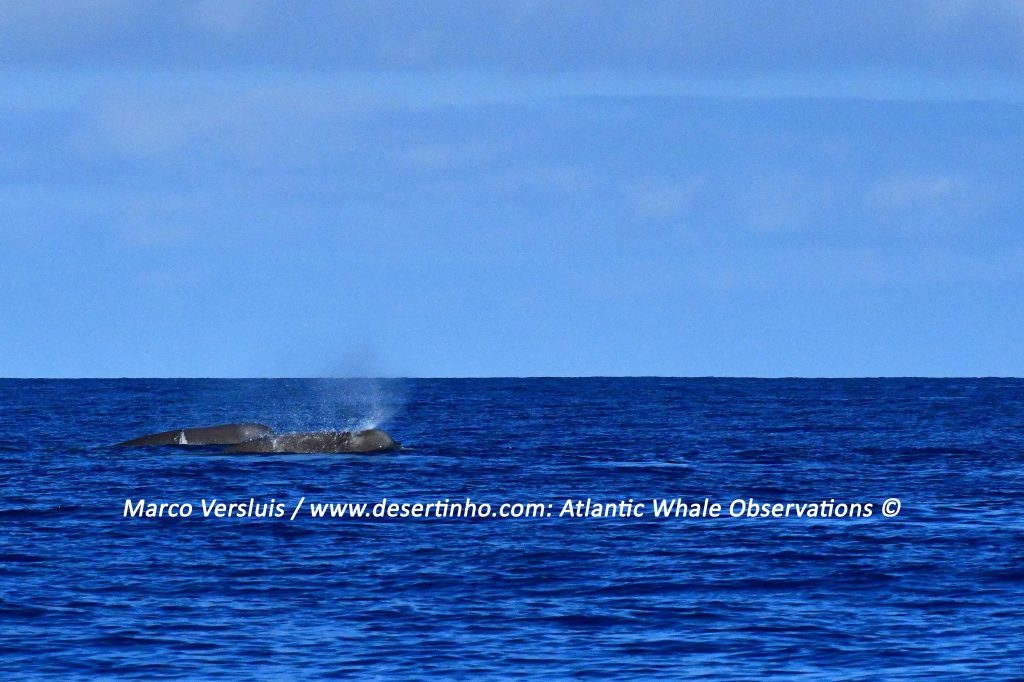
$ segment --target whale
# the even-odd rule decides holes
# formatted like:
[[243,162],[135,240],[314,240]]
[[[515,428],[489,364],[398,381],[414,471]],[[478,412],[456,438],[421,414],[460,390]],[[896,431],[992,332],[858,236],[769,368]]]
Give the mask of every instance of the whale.
[[383,431],[378,429],[369,429],[355,432],[343,431],[332,431],[268,435],[230,446],[226,451],[236,453],[366,453],[391,451],[401,449],[401,444]]
[[265,425],[256,423],[234,423],[213,426],[176,429],[147,435],[118,443],[117,447],[131,447],[173,445],[233,445],[260,438],[273,434],[273,429]]

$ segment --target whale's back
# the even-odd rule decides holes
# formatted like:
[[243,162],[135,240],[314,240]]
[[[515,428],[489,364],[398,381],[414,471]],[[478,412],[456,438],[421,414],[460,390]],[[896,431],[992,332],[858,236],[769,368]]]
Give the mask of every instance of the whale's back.
[[120,447],[133,447],[167,445],[232,445],[263,437],[273,433],[273,429],[265,425],[256,423],[241,423],[239,424],[227,424],[205,427],[176,429],[147,435],[119,443]]
[[334,431],[270,435],[246,442],[237,444],[229,448],[229,452],[248,453],[268,452],[285,453],[364,453],[381,452],[400,449],[400,444],[384,431],[376,428],[357,432],[334,432]]

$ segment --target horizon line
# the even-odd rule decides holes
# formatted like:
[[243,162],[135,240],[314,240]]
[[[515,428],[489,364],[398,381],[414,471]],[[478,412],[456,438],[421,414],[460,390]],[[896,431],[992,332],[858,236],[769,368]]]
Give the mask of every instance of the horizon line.
[[1024,377],[1009,375],[834,375],[678,375],[646,374],[636,375],[614,374],[607,375],[587,374],[583,375],[521,375],[403,376],[92,376],[70,377],[46,376],[20,376],[0,377],[0,381],[169,381],[192,380],[237,381],[267,381],[354,380],[484,380],[507,379],[732,379],[755,380],[847,380],[894,379],[1020,379]]

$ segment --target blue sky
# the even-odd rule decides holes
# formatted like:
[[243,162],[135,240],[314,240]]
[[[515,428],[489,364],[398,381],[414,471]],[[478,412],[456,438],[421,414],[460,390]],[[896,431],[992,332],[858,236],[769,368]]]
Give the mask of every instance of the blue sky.
[[1009,2],[420,2],[105,2],[5,2],[0,15],[0,376],[650,375],[828,376],[1024,374],[1024,4]]

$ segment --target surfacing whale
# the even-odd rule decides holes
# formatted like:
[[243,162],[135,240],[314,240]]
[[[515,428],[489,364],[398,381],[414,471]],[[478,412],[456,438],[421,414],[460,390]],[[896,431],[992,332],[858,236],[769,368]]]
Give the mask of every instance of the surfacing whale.
[[177,429],[148,435],[116,444],[121,447],[153,446],[166,445],[232,445],[242,443],[273,434],[273,429],[263,424],[250,423],[228,424],[205,427]]
[[228,447],[228,452],[243,453],[363,453],[382,452],[400,449],[402,445],[385,432],[378,429],[371,429],[355,432],[339,432],[333,431],[269,435]]

